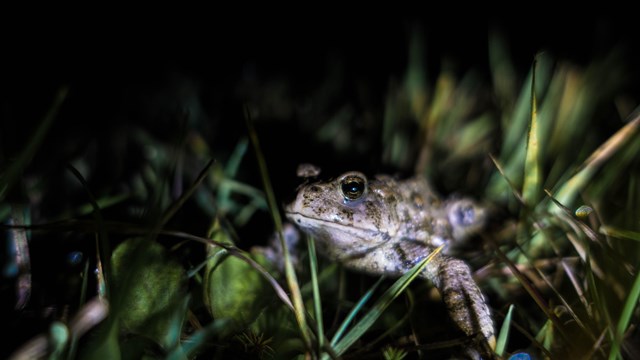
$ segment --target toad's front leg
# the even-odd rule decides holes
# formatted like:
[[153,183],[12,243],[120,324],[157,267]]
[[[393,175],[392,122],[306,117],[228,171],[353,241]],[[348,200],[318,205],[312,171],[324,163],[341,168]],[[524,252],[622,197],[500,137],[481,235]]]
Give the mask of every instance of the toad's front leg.
[[482,293],[472,277],[471,270],[465,262],[445,255],[438,255],[427,267],[425,271],[425,277],[429,278],[439,290],[447,307],[450,316],[461,330],[468,336],[481,336],[481,346],[485,354],[495,347],[494,327],[490,312]]

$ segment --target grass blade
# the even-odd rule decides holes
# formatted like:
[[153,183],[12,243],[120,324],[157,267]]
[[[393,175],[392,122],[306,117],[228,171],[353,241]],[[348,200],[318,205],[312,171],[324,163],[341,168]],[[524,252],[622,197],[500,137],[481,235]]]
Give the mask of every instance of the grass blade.
[[603,235],[619,238],[624,238],[637,241],[640,241],[640,232],[633,231],[629,230],[620,229],[613,226],[602,225],[599,230]]
[[[619,130],[603,144],[595,150],[586,161],[582,165],[577,173],[561,186],[554,197],[561,203],[565,205],[570,205],[578,194],[589,182],[596,173],[598,169],[630,139],[637,135],[638,130],[640,127],[640,107],[633,112],[633,118],[629,123]],[[555,213],[560,210],[550,205],[550,211]]]
[[211,337],[221,332],[228,324],[228,319],[218,319],[220,320],[213,321],[206,326],[194,332],[189,338],[182,342],[182,345],[175,348],[167,354],[166,359],[169,360],[177,360],[192,359],[197,355],[197,351],[200,347],[205,346]]
[[624,334],[629,325],[632,316],[640,297],[640,273],[638,273],[635,280],[628,297],[624,305],[623,310],[617,325],[609,358],[610,360],[617,359],[621,359],[620,351],[621,345],[624,339]]
[[156,229],[161,229],[173,216],[191,196],[196,190],[202,182],[206,177],[214,161],[213,160],[209,160],[194,182],[187,190],[182,193],[178,199],[174,201],[168,209],[164,212],[160,221],[156,225]]
[[509,307],[507,314],[501,328],[497,341],[496,350],[496,354],[501,357],[504,353],[509,335],[510,326],[512,318],[512,314],[514,307],[513,303]]
[[260,170],[270,212],[283,250],[285,267],[285,274],[293,302],[294,312],[303,341],[308,349],[312,350],[310,335],[307,326],[305,315],[306,314],[298,281],[291,260],[290,253],[282,232],[282,220],[277,205],[269,177],[265,159],[260,149],[259,141],[250,119],[249,109],[245,109],[245,118],[250,138],[253,145]]
[[398,279],[380,298],[373,306],[371,310],[360,320],[342,340],[337,342],[334,347],[337,354],[342,355],[352,345],[370,328],[383,312],[392,302],[397,296],[401,294],[412,281],[417,278],[424,268],[442,249],[444,244],[436,249],[428,256],[417,264],[408,272]]
[[567,334],[564,332],[563,325],[553,311],[546,305],[544,298],[533,284],[531,284],[527,278],[505,254],[496,246],[495,251],[501,261],[505,263],[538,306],[545,314],[549,320],[563,337],[564,339],[568,338]]
[[499,173],[506,183],[507,183],[508,187],[511,191],[520,204],[525,204],[525,202],[522,196],[518,191],[515,185],[507,176],[504,169],[497,159],[491,154],[489,154],[489,156]]
[[522,192],[525,203],[529,205],[535,204],[539,194],[541,180],[540,155],[540,151],[538,135],[538,114],[536,92],[536,71],[537,59],[535,59],[532,67],[531,96],[531,113],[524,167],[524,179]]
[[324,346],[324,329],[322,313],[322,306],[318,278],[318,273],[317,258],[314,237],[308,237],[307,243],[308,249],[310,269],[312,289],[313,291],[314,311],[316,324],[316,328],[318,353],[321,353],[321,350]]
[[336,332],[334,336],[331,341],[331,346],[335,346],[342,337],[348,327],[355,318],[357,314],[364,306],[373,295],[375,291],[385,278],[381,277],[361,298],[351,311],[349,313]]

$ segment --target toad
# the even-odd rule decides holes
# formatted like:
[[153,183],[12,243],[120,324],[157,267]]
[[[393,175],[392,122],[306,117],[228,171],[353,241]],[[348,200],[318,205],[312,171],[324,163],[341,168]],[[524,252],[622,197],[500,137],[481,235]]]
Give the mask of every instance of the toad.
[[474,338],[485,357],[495,346],[494,327],[489,308],[481,291],[473,279],[470,268],[465,262],[447,254],[448,244],[464,240],[481,229],[486,221],[487,211],[471,200],[463,198],[441,199],[431,189],[424,177],[416,177],[401,181],[385,175],[379,175],[372,179],[359,172],[348,172],[331,181],[303,184],[299,189],[295,201],[285,208],[287,218],[305,232],[315,237],[320,253],[350,269],[376,275],[401,276],[443,244],[444,250],[427,263],[420,276],[431,281],[441,294],[453,322],[467,335]]

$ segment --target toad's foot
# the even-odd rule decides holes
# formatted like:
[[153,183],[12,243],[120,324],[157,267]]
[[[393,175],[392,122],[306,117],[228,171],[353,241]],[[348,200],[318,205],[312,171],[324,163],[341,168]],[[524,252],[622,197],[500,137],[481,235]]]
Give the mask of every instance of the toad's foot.
[[442,295],[450,316],[461,330],[467,335],[478,339],[478,347],[484,357],[493,356],[493,351],[496,342],[494,334],[494,327],[490,312],[483,295],[473,279],[468,265],[460,260],[442,255],[437,258],[437,271],[425,273],[436,286]]

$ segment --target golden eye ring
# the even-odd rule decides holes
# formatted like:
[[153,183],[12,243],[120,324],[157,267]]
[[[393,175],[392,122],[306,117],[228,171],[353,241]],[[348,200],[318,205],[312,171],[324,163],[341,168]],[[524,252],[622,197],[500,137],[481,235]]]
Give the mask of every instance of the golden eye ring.
[[361,173],[357,172],[350,172],[344,174],[339,178],[340,190],[345,202],[351,202],[356,201],[360,199],[366,195],[367,191],[367,179],[365,175]]

